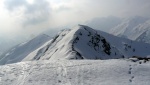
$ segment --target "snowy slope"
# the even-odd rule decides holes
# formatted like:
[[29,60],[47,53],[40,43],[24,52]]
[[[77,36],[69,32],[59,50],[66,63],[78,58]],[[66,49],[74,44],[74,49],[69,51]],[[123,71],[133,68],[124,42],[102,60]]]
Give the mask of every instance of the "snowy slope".
[[43,46],[43,48],[37,50],[28,55],[24,60],[48,60],[69,59],[108,59],[121,58],[123,55],[114,47],[110,45],[104,37],[99,34],[94,30],[93,29],[86,26],[81,25],[76,27],[71,30],[65,30],[61,32],[52,40],[46,45]]
[[11,63],[15,63],[21,61],[23,59],[30,53],[41,46],[46,42],[51,39],[50,38],[50,37],[44,34],[42,35],[40,35],[31,40],[27,42],[22,43],[16,46],[8,51],[2,55],[2,57],[0,61],[0,65]]
[[112,28],[112,31],[111,29],[110,34],[112,34],[120,37],[124,37],[129,39],[143,42],[150,43],[150,20],[148,18],[138,17],[133,17],[135,18],[130,18],[125,20],[120,24],[114,28]]
[[130,38],[136,40],[136,41],[140,41],[148,43],[150,43],[150,20],[149,20],[144,23],[139,25],[133,29],[135,31],[131,34]]
[[146,57],[150,55],[150,45],[148,44],[136,42],[127,39],[116,37],[114,36],[100,31],[96,31],[93,29],[87,26],[80,25],[70,30],[65,30],[61,32],[57,35],[51,40],[41,47],[29,54],[23,61],[32,60],[57,60],[62,59],[60,60],[67,59],[108,59],[125,58],[123,57],[128,58],[134,56]]
[[123,60],[117,59],[115,60],[87,60],[81,61],[83,60],[77,61],[71,61],[73,60],[67,61],[40,61],[24,62],[13,64],[8,65],[0,66],[0,85],[149,85],[150,83],[149,78],[150,80],[150,70],[149,65],[150,67],[150,62],[148,62],[144,63],[143,61],[139,61],[133,62],[130,60]]
[[150,55],[150,44],[145,44],[147,43],[133,41],[128,39],[124,38],[117,37],[107,33],[101,31],[97,31],[103,36],[105,36],[106,40],[110,43],[111,43],[111,45],[115,46],[123,55],[124,53],[124,57],[129,58],[133,56],[146,57]]

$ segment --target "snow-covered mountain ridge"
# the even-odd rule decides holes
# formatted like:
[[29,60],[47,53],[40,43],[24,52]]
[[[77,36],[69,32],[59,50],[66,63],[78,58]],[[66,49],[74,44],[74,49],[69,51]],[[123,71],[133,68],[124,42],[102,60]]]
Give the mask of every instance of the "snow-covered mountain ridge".
[[[58,59],[104,59],[117,58],[121,58],[119,57],[123,56],[117,49],[109,44],[104,37],[98,34],[97,33],[96,31],[91,28],[84,26],[80,25],[71,30],[65,30],[59,34],[47,45],[41,49],[37,51],[35,52],[37,53],[32,53],[28,55],[25,59],[26,60],[32,60],[36,59],[37,60],[42,59],[40,60]],[[36,55],[33,55],[34,54]],[[31,58],[32,57],[34,58]]]
[[101,31],[95,30],[87,26],[83,25],[80,25],[73,28],[74,29],[69,29],[63,30],[56,35],[53,39],[51,39],[46,35],[42,35],[28,42],[24,43],[21,44],[15,47],[3,55],[3,57],[0,61],[1,66],[2,65],[10,63],[14,63],[22,61],[44,60],[61,60],[80,59],[103,59],[101,60],[108,59],[128,58],[130,58],[134,56],[143,57],[149,57],[150,55],[150,45],[145,43],[132,41],[124,38],[120,38],[107,33]]
[[70,30],[65,30],[56,35],[54,39],[50,40],[49,42],[33,52],[28,55],[23,61],[30,60],[51,60],[70,59],[109,59],[124,58],[128,58],[134,56],[146,57],[150,55],[150,45],[148,44],[136,42],[127,39],[116,37],[115,36],[99,31],[97,31],[87,26],[81,25],[78,26]]
[[16,46],[9,50],[5,53],[3,54],[1,59],[0,60],[0,65],[11,63],[14,63],[22,61],[22,59],[23,59],[30,53],[41,46],[46,42],[51,39],[48,35],[43,34],[41,35],[40,35],[31,40],[27,42],[22,43]]
[[[25,49],[29,46],[30,48],[34,45],[37,46],[37,40],[33,40],[36,44],[34,43],[30,45],[26,45],[28,43],[24,43],[19,45],[19,49],[16,48],[16,52],[22,49],[20,47],[24,46],[24,51],[25,53],[28,52],[28,55],[22,57],[22,62],[0,66],[0,85],[50,85],[48,84],[55,85],[111,85],[149,85],[150,73],[149,74],[150,69],[149,67],[150,65],[149,58],[145,58],[145,57],[149,57],[150,53],[150,45],[145,43],[138,42],[123,38],[117,37],[107,33],[101,31],[95,30],[87,26],[79,25],[72,29],[68,30],[64,30],[57,34],[53,39],[45,41],[42,45],[31,51],[26,51]],[[6,61],[12,61],[14,60],[9,58],[5,57]],[[144,58],[136,58],[137,57],[144,57]],[[16,57],[18,53],[15,52]],[[98,60],[91,60],[93,59],[100,59]],[[45,38],[39,39],[40,41]],[[134,58],[130,58],[133,57],[134,55]],[[19,59],[14,59],[17,60]]]

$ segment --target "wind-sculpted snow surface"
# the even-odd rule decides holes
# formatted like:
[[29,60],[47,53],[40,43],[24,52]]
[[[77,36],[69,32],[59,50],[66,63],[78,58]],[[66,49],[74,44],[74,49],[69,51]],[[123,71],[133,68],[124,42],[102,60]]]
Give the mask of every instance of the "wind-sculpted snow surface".
[[145,62],[143,60],[139,60],[135,62],[131,60],[123,60],[118,59],[114,60],[98,60],[94,61],[94,60],[75,61],[71,60],[65,61],[40,61],[24,62],[13,64],[8,65],[0,66],[0,85],[149,85],[150,81],[149,82],[150,76],[150,70],[149,65],[150,67],[150,63],[149,61]]

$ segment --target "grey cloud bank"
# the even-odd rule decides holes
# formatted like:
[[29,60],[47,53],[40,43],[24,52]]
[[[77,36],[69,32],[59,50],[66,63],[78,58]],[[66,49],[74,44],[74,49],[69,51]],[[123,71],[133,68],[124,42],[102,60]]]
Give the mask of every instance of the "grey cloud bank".
[[32,4],[31,4],[26,0],[5,0],[4,2],[7,9],[8,10],[11,12],[18,11],[22,8],[23,10],[22,18],[23,25],[38,25],[39,23],[48,22],[49,24],[53,24],[54,26],[61,25],[65,25],[71,22],[79,22],[89,20],[96,17],[104,17],[112,15],[113,16],[123,17],[136,16],[144,16],[149,17],[150,13],[150,11],[148,11],[150,8],[150,1],[148,0],[107,0],[103,1],[105,0],[34,0]]

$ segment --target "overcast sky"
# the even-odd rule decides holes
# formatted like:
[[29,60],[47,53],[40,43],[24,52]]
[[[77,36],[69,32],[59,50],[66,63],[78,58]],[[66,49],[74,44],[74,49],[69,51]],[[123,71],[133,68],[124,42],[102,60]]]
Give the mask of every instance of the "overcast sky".
[[19,35],[20,36],[32,35],[40,33],[42,31],[47,30],[47,28],[51,28],[63,26],[70,24],[74,24],[81,23],[94,18],[97,17],[101,17],[114,16],[121,17],[140,16],[144,16],[149,17],[150,13],[150,0],[0,0],[0,38],[3,37],[15,37]]

